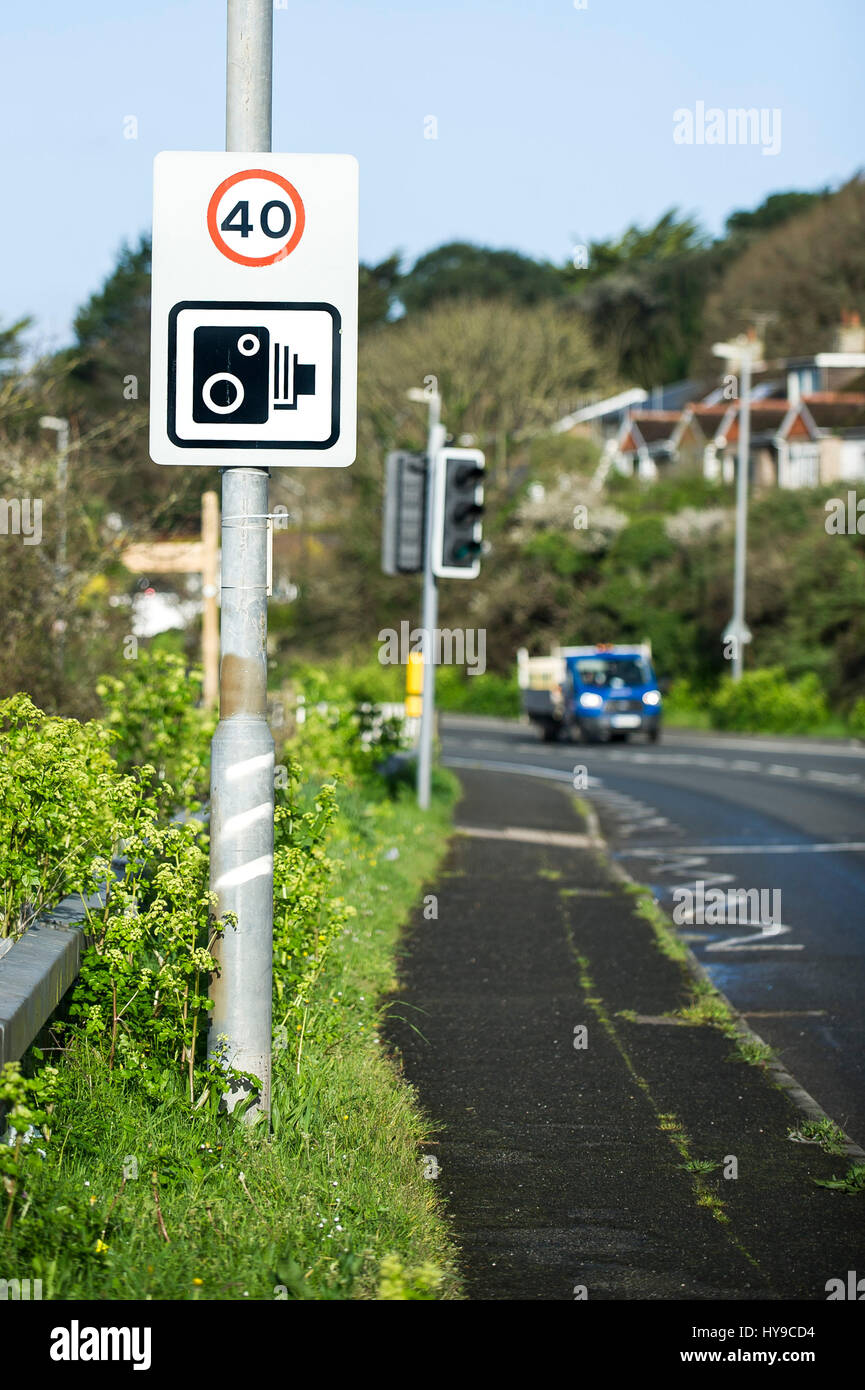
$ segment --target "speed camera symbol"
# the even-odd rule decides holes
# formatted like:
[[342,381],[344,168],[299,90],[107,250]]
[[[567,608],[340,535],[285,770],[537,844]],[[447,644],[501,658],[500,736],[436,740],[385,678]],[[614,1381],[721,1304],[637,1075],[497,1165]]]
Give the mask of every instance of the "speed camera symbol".
[[193,341],[193,420],[197,423],[217,423],[224,422],[252,424],[265,423],[269,412],[269,384],[270,334],[264,326],[256,326],[240,329],[223,326],[204,325],[195,329]]
[[261,325],[234,327],[223,325],[201,325],[193,331],[193,382],[192,419],[197,424],[263,424],[269,419],[270,410],[297,409],[298,397],[315,395],[315,365],[300,363],[289,345],[273,341],[267,328]]

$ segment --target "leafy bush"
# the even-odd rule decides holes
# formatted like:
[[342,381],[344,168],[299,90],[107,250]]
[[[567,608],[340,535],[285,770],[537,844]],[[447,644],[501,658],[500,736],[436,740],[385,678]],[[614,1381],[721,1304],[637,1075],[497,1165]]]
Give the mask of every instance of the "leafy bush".
[[557,575],[564,578],[573,578],[592,568],[594,562],[592,556],[583,549],[578,548],[569,537],[554,531],[544,531],[529,539],[523,548],[523,553],[547,566]]
[[613,563],[626,568],[633,567],[641,570],[648,570],[656,563],[668,559],[675,554],[675,546],[666,534],[663,517],[656,515],[647,515],[633,520],[619,533],[610,550],[610,557]]
[[[303,716],[298,721],[288,760],[297,759],[312,780],[320,782],[337,780],[352,786],[369,779],[388,757],[403,746],[402,720],[394,718],[383,719],[374,698],[382,688],[378,681],[383,680],[387,689],[399,668],[383,668],[376,663],[361,667],[354,674],[339,666],[324,668],[304,667],[295,676],[295,698]],[[403,697],[399,695],[392,698],[397,702]]]
[[708,724],[707,694],[685,678],[673,680],[669,693],[663,697],[663,716],[668,722],[696,727],[703,727]]
[[865,698],[860,698],[854,705],[848,717],[848,724],[850,731],[854,736],[865,738]]
[[[142,809],[141,826],[127,839],[124,876],[117,882],[109,874],[104,909],[88,918],[91,942],[82,962],[79,978],[72,993],[69,1014],[84,1038],[103,1041],[105,1066],[129,1084],[141,1089],[151,1100],[160,1101],[182,1081],[191,1104],[212,1085],[213,1069],[206,1059],[207,1014],[212,1005],[206,991],[216,964],[212,951],[222,925],[214,920],[215,898],[208,889],[208,855],[200,824],[192,821],[160,827],[153,824],[154,812]],[[218,1101],[221,1087],[214,1086],[211,1092]]]
[[83,725],[74,720],[45,715],[22,693],[0,703],[0,937],[24,930],[40,913],[70,893],[92,894],[104,877],[106,864],[116,851],[119,840],[129,830],[141,788],[119,771],[111,755],[112,734],[95,720]]
[[398,1256],[392,1253],[381,1261],[377,1299],[388,1301],[431,1301],[436,1299],[438,1291],[443,1281],[443,1272],[430,1262],[415,1268],[406,1268]]
[[714,727],[727,730],[752,730],[768,732],[804,732],[819,726],[828,719],[828,712],[822,688],[816,675],[808,673],[795,682],[789,681],[782,667],[771,667],[744,673],[739,682],[726,681],[714,692],[709,701],[710,716]]
[[196,668],[190,670],[182,657],[166,652],[142,650],[135,661],[130,661],[123,677],[103,676],[96,686],[106,708],[106,721],[117,737],[113,753],[122,769],[132,774],[145,765],[153,766],[166,810],[182,806],[192,811],[207,794],[210,740],[215,726],[215,716],[196,707],[203,680],[202,672]]
[[439,667],[436,673],[436,703],[441,710],[505,717],[517,717],[520,712],[520,697],[516,674],[503,676],[488,672],[474,676],[464,675],[457,667]]
[[305,1037],[310,1030],[310,1012],[315,984],[321,975],[332,944],[356,909],[330,896],[335,864],[327,855],[326,847],[337,811],[334,785],[324,785],[317,790],[312,807],[304,811],[299,804],[301,774],[296,764],[290,764],[288,798],[275,807],[273,1004],[275,1034],[279,1047],[288,1049],[299,1060]]

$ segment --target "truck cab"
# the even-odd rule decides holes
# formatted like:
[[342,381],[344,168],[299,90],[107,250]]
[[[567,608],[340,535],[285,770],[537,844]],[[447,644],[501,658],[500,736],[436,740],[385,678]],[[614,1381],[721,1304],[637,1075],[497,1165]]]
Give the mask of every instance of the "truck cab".
[[567,730],[579,733],[585,742],[606,742],[612,739],[626,739],[634,732],[644,733],[649,742],[657,742],[661,733],[662,697],[652,664],[651,645],[645,642],[634,645],[601,644],[592,646],[557,647],[549,657],[530,657],[524,648],[518,654],[518,676],[524,714],[539,727],[544,741],[553,741]]
[[626,738],[633,732],[643,732],[651,742],[657,742],[660,736],[662,713],[662,699],[651,660],[651,649],[648,642],[633,646],[603,645],[560,649],[569,679],[567,683],[572,698],[572,720],[586,742],[604,742],[614,738]]

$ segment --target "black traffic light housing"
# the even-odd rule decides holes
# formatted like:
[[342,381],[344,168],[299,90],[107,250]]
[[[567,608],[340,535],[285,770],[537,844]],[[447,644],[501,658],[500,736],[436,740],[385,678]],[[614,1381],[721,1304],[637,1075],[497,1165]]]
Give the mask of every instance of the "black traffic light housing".
[[382,569],[389,575],[416,573],[423,569],[425,544],[427,465],[425,455],[394,451],[387,455],[386,461],[382,541]]
[[433,542],[432,568],[437,577],[474,578],[479,574],[482,545],[483,485],[485,461],[482,451],[445,446],[437,455],[434,463]]

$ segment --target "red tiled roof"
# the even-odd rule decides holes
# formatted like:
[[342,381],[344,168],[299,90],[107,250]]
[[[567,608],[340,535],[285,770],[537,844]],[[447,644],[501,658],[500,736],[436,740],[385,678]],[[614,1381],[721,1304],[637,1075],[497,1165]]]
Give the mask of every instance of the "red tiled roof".
[[824,429],[855,427],[865,424],[865,393],[821,392],[804,396],[803,400],[819,428]]
[[647,444],[670,438],[679,422],[681,417],[681,411],[639,411],[631,413],[631,421],[638,429],[644,440]]

